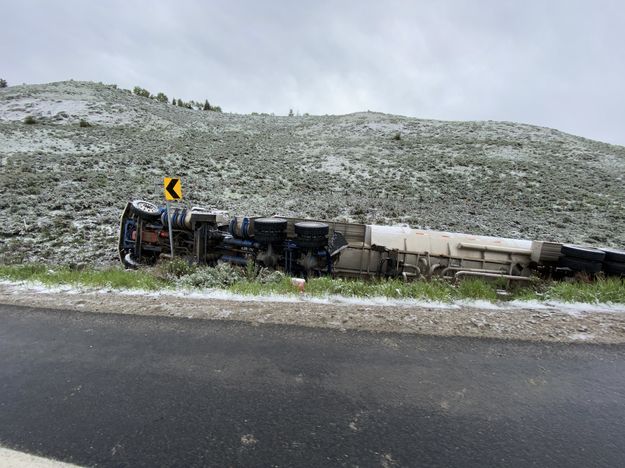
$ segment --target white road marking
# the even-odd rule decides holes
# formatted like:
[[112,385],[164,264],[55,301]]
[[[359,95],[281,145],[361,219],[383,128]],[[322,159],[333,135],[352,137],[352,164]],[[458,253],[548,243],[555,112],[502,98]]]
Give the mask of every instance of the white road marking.
[[9,449],[0,447],[0,468],[75,468],[79,465],[74,465],[45,458]]

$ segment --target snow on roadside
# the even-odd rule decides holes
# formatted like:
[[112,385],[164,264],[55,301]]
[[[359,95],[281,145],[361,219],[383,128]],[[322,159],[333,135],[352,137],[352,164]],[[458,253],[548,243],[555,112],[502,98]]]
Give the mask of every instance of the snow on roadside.
[[520,308],[524,308],[552,310],[557,310],[566,312],[572,315],[577,315],[596,312],[607,313],[625,313],[625,304],[613,303],[595,303],[569,302],[549,300],[542,302],[541,301],[529,300],[524,301],[520,300],[514,300],[506,303],[511,309]]
[[219,300],[239,302],[300,303],[364,306],[442,309],[455,310],[463,308],[498,311],[533,310],[554,311],[563,312],[576,316],[591,313],[625,313],[625,304],[604,303],[606,304],[551,301],[518,300],[493,302],[482,300],[473,300],[465,299],[448,302],[380,297],[372,297],[364,298],[335,295],[311,296],[306,294],[296,295],[273,294],[265,295],[246,295],[218,289],[192,290],[185,289],[156,291],[135,289],[92,288],[87,287],[66,285],[50,286],[37,282],[0,280],[0,285],[9,288],[14,295],[24,291],[38,293],[76,294],[91,292],[103,294],[113,293],[125,296],[165,297],[187,298],[201,300]]
[[459,301],[444,304],[426,301],[377,298],[368,299],[362,298],[291,296],[248,296],[213,290],[201,291],[160,291],[116,290],[109,288],[89,288],[70,286],[47,287],[41,284],[22,282],[0,281],[0,300],[2,304],[68,311],[82,311],[100,313],[212,320],[225,320],[261,324],[290,325],[318,328],[329,328],[343,332],[350,330],[442,336],[455,336],[569,343],[600,343],[625,344],[625,306],[572,304],[551,304],[535,308],[522,301],[512,305],[503,302],[494,304],[481,301]]

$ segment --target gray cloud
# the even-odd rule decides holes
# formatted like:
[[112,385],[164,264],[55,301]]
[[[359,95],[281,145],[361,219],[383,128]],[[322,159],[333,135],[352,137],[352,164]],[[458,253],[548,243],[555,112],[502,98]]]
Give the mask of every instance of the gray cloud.
[[0,30],[0,74],[13,84],[76,79],[102,81],[130,88],[137,85],[185,99],[208,99],[233,112],[273,112],[284,115],[289,108],[317,114],[372,110],[429,118],[453,120],[506,120],[538,124],[605,141],[625,144],[625,94],[622,87],[625,74],[625,4],[618,1],[436,1],[316,1],[311,3],[280,1],[122,1],[92,2],[67,0],[60,2],[24,0],[2,2],[3,26]]

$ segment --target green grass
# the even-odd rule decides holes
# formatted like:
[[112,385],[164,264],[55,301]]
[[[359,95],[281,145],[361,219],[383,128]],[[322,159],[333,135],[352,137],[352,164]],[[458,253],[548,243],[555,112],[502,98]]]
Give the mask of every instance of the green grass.
[[470,278],[472,279],[468,279],[462,280],[458,285],[457,293],[460,298],[469,299],[495,301],[497,298],[497,294],[496,289],[492,282],[490,284],[482,279]]
[[45,265],[37,264],[26,264],[24,265],[0,265],[0,278],[13,281],[19,281],[32,280],[36,276],[44,275],[48,269]]
[[126,270],[119,268],[77,270],[66,267],[53,268],[45,265],[27,265],[0,265],[0,278],[16,281],[35,281],[49,286],[58,285],[76,285],[92,287],[108,287],[116,289],[139,289],[154,290],[161,289],[171,286],[171,282],[157,276],[148,270]]
[[287,277],[284,277],[277,282],[264,284],[257,281],[251,281],[246,279],[235,283],[227,287],[228,291],[238,294],[249,295],[258,295],[279,294],[286,295],[299,293],[291,283],[291,278]]
[[[445,302],[461,299],[469,299],[493,301],[501,300],[554,300],[567,302],[603,303],[607,302],[625,304],[625,280],[616,278],[599,279],[595,281],[553,282],[535,281],[528,286],[512,288],[506,297],[502,298],[496,293],[504,285],[481,279],[467,279],[456,284],[440,280],[405,282],[395,279],[367,281],[322,277],[309,279],[305,287],[305,295],[317,297],[331,295],[362,298],[381,297],[400,299],[415,299]],[[15,281],[35,281],[49,286],[60,285],[72,285],[99,288],[156,290],[178,288],[194,289],[194,282],[185,281],[195,275],[202,279],[206,277],[211,282],[198,284],[213,284],[232,293],[255,296],[272,294],[291,295],[299,294],[289,277],[278,276],[274,279],[251,279],[249,274],[230,268],[211,269],[173,264],[150,269],[126,270],[119,268],[91,269],[74,269],[67,267],[53,267],[41,264],[25,264],[21,265],[0,265],[0,279]]]
[[307,283],[305,289],[306,293],[316,296],[329,295],[338,295],[352,297],[384,297],[393,298],[424,299],[436,301],[449,301],[455,298],[454,287],[451,283],[440,281],[429,281],[405,282],[394,279],[371,281],[344,279],[338,279],[325,277],[311,279]]
[[615,303],[625,303],[625,280],[616,278],[598,279],[593,282],[577,282],[573,283],[565,282],[552,283],[544,294],[545,299],[569,302],[602,303],[610,302]]

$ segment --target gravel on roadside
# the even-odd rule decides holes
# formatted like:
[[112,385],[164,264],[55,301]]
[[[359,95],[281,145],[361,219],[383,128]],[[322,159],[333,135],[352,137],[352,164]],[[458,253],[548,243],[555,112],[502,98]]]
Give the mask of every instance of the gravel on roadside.
[[484,306],[455,303],[448,306],[438,304],[426,305],[381,305],[373,303],[345,303],[330,301],[323,303],[304,300],[271,300],[253,297],[236,299],[203,297],[199,295],[180,295],[168,293],[133,293],[107,290],[78,290],[70,287],[49,289],[21,284],[2,283],[0,287],[0,303],[58,309],[107,313],[166,316],[194,319],[246,321],[255,324],[266,323],[328,328],[343,330],[360,330],[446,336],[457,336],[574,343],[625,343],[625,311],[577,307],[547,307],[530,303],[526,306]]

